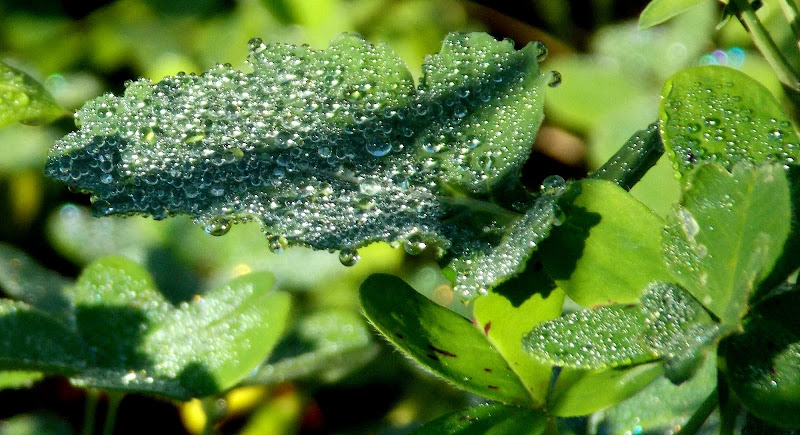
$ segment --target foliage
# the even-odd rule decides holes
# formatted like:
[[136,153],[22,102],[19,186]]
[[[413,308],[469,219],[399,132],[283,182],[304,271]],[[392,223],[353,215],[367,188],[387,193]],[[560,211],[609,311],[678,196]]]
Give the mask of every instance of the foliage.
[[[521,47],[469,29],[464,20],[445,37],[440,10],[425,2],[393,2],[394,12],[420,17],[420,30],[382,22],[384,1],[367,0],[350,15],[345,1],[317,0],[317,14],[295,2],[179,2],[163,7],[136,0],[120,0],[85,17],[89,36],[78,36],[73,21],[54,19],[38,40],[62,48],[67,57],[33,56],[27,69],[0,65],[0,139],[34,137],[16,123],[41,124],[29,150],[9,152],[0,161],[0,176],[8,178],[13,225],[45,225],[51,246],[74,266],[32,256],[11,244],[0,244],[0,363],[0,389],[36,388],[42,378],[62,377],[88,394],[83,432],[92,432],[99,391],[110,400],[105,432],[113,431],[116,407],[124,395],[143,394],[179,401],[186,428],[209,433],[229,423],[254,433],[315,430],[326,393],[364,415],[349,430],[373,430],[389,424],[428,433],[597,433],[778,431],[800,429],[800,349],[797,272],[800,235],[799,138],[795,121],[800,49],[777,38],[782,30],[745,0],[726,1],[722,27],[740,22],[770,68],[696,65],[713,37],[714,2],[653,0],[642,13],[638,24],[606,26],[593,38],[590,55],[557,57],[551,64],[562,73],[540,71],[547,51],[539,41]],[[526,184],[526,165],[536,163],[530,148],[546,114],[559,124],[586,135],[592,146],[589,176],[567,181],[555,174],[541,174],[538,189]],[[86,59],[97,68],[111,70],[125,65],[153,78],[126,82],[123,91],[95,96],[92,77],[49,76],[42,84],[24,71],[70,65],[87,45],[114,38]],[[38,208],[46,195],[65,195],[57,184],[42,188],[30,169],[43,167],[47,175],[90,197],[91,207],[58,203],[46,224]],[[18,415],[6,424],[18,431],[69,431],[56,416]],[[442,39],[440,51],[411,68],[388,45],[366,42],[400,31],[393,45],[403,55]],[[76,113],[76,127],[42,155],[64,112],[89,99]],[[32,44],[18,31],[37,19],[21,14],[0,32],[14,48]],[[388,394],[340,396],[372,382],[396,385]],[[797,4],[781,2],[793,40],[800,39]],[[246,65],[222,45],[221,31],[242,46],[249,39]],[[181,45],[180,32],[192,32],[192,48],[170,59]],[[728,49],[725,58],[754,51]],[[274,27],[264,40],[250,36]],[[81,269],[74,280],[63,270]]]

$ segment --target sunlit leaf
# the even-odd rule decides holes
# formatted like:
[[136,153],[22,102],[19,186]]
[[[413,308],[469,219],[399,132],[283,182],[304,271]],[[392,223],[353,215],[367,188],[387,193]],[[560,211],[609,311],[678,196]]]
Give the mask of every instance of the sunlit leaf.
[[[418,88],[401,60],[385,45],[371,45],[352,35],[338,36],[325,51],[286,45],[266,45],[257,40],[250,41],[252,73],[242,73],[222,64],[201,75],[179,74],[152,85],[146,79],[130,83],[122,97],[107,95],[87,103],[76,116],[80,128],[57,143],[48,158],[47,175],[92,193],[93,207],[97,215],[144,213],[159,219],[175,214],[187,214],[205,224],[210,234],[223,235],[235,221],[259,220],[275,250],[296,243],[320,249],[342,249],[342,263],[351,264],[358,258],[355,249],[378,240],[407,245],[411,252],[429,244],[455,258],[492,257],[502,269],[516,273],[520,266],[501,262],[523,262],[532,248],[506,258],[492,250],[514,226],[529,228],[526,220],[547,221],[546,217],[525,216],[524,207],[534,201],[519,187],[519,172],[542,118],[542,88],[550,76],[539,73],[537,59],[543,52],[541,44],[531,44],[517,52],[509,41],[500,42],[485,34],[450,34],[439,53],[428,58]],[[468,296],[476,295],[480,286],[457,283]]]
[[708,1],[709,0],[652,0],[642,12],[638,23],[639,29],[646,29],[659,24],[690,9],[698,4]]
[[757,167],[741,164],[734,167],[732,174],[717,165],[703,165],[690,175],[681,205],[669,219],[664,234],[662,253],[669,269],[677,281],[701,303],[725,323],[736,326],[747,310],[748,301],[754,289],[769,272],[780,255],[789,232],[791,211],[788,182],[783,167],[778,165]]
[[47,123],[63,115],[65,113],[41,84],[27,74],[0,61],[0,127],[17,122],[32,124]]
[[484,334],[467,319],[434,303],[417,292],[399,278],[390,275],[376,274],[369,277],[361,287],[360,293],[363,310],[370,321],[387,339],[422,366],[457,386],[489,398],[507,403],[530,404],[532,399],[505,359],[492,347]]

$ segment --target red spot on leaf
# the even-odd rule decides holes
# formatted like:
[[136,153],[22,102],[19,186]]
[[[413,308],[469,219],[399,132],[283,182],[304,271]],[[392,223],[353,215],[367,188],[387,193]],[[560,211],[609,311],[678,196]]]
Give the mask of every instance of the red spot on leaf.
[[429,348],[435,352],[441,355],[451,357],[457,357],[457,355],[442,349],[436,347],[432,345],[428,345]]
[[488,336],[490,328],[491,328],[491,321],[485,324],[483,328],[484,332],[484,334]]
[[487,385],[488,388],[494,390],[499,390],[499,387],[494,385]]

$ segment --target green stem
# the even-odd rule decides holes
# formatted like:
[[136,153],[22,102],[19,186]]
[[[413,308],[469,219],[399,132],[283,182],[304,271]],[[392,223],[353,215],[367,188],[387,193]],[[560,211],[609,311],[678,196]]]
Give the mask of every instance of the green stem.
[[696,434],[714,410],[719,405],[719,397],[718,390],[716,387],[695,412],[686,424],[680,430],[681,435],[692,435]]
[[627,190],[631,189],[658,160],[662,156],[664,149],[658,129],[657,123],[653,123],[647,129],[638,131],[600,168],[589,175],[588,178],[611,181]]
[[781,7],[783,12],[787,19],[794,35],[796,44],[800,44],[800,11],[798,10],[798,6],[794,1],[786,0],[780,0]]
[[204,435],[211,435],[217,433],[215,425],[225,417],[227,413],[227,405],[224,399],[215,396],[211,396],[200,400],[206,417],[206,421],[202,433]]
[[116,421],[116,417],[119,406],[121,402],[125,397],[125,393],[119,392],[107,392],[108,402],[108,409],[104,423],[103,434],[106,435],[112,435],[114,432],[114,428]]
[[786,86],[795,91],[800,93],[800,78],[797,73],[780,51],[777,45],[759,19],[748,0],[730,0],[730,5],[733,5],[738,19],[750,34],[754,43],[773,69],[781,82]]
[[95,423],[97,406],[100,398],[100,392],[93,389],[86,390],[86,399],[83,423],[83,429],[82,431],[83,435],[93,435]]
[[732,435],[735,433],[736,423],[740,410],[740,403],[730,389],[725,379],[724,373],[719,372],[717,377],[718,379],[718,384],[720,416],[720,426],[719,435]]

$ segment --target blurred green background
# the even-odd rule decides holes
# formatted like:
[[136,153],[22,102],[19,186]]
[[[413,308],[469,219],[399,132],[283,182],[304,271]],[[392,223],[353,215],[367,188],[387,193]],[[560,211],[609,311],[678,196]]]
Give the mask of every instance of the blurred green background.
[[[520,47],[533,40],[543,40],[551,51],[542,68],[562,72],[562,86],[548,91],[545,121],[522,178],[533,189],[551,173],[577,179],[606,160],[632,133],[656,120],[660,86],[675,70],[703,63],[720,63],[740,68],[757,78],[783,99],[781,87],[736,21],[714,31],[721,12],[712,0],[657,28],[638,32],[635,21],[647,0],[525,0],[490,2],[407,0],[92,0],[80,2],[37,0],[7,0],[0,3],[0,59],[40,80],[70,114],[86,100],[107,92],[121,93],[127,80],[145,77],[154,81],[181,71],[199,73],[219,62],[246,70],[247,41],[252,38],[324,48],[338,32],[357,32],[371,42],[388,42],[417,78],[425,55],[438,51],[443,36],[452,31],[487,31],[499,38],[512,38]],[[407,256],[402,250],[379,244],[360,250],[362,260],[352,268],[342,267],[335,254],[292,248],[279,255],[269,252],[265,238],[255,224],[237,225],[225,237],[212,237],[184,216],[157,222],[147,218],[93,218],[88,210],[88,195],[75,194],[41,174],[49,146],[75,126],[70,115],[44,126],[9,125],[0,129],[0,241],[6,251],[23,253],[65,276],[75,277],[88,262],[107,254],[121,254],[146,266],[169,301],[182,302],[238,275],[258,270],[273,271],[281,288],[294,294],[293,330],[270,359],[302,354],[302,341],[314,341],[321,350],[290,370],[275,366],[269,385],[239,388],[224,398],[220,430],[225,433],[403,433],[441,414],[483,400],[458,391],[424,373],[380,340],[360,317],[356,294],[359,283],[372,272],[396,273],[436,301],[468,316],[469,309],[456,300],[431,255]],[[0,393],[0,433],[79,433],[83,424],[87,394],[59,378],[15,380],[4,376]],[[133,394],[124,400],[118,415],[117,432],[198,432],[204,419],[198,402],[179,404]],[[663,215],[677,198],[678,188],[668,163],[661,162],[633,191],[640,200]],[[765,10],[766,21],[777,12]]]

